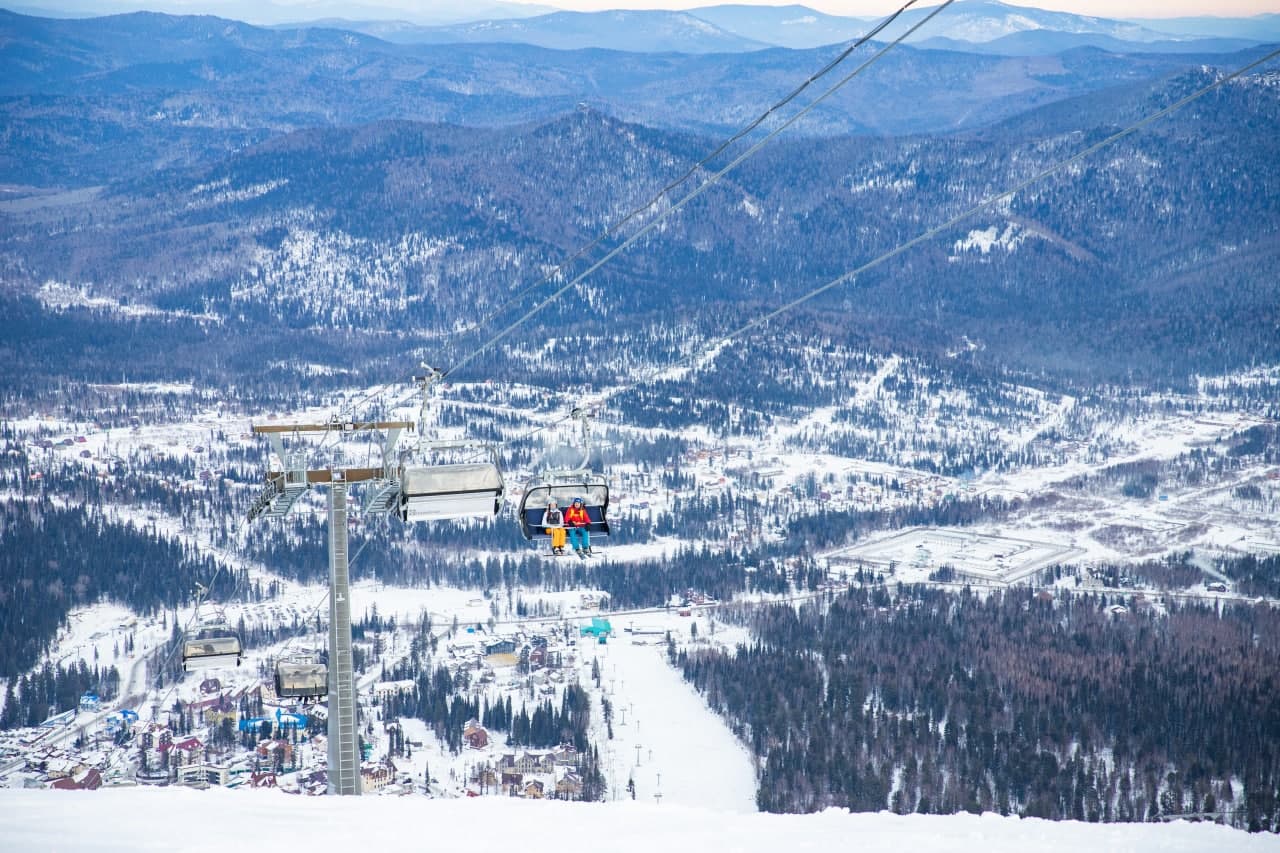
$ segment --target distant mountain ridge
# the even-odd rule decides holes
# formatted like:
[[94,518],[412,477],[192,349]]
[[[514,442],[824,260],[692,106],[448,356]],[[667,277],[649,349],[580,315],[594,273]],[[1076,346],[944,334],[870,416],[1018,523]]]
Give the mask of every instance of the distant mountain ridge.
[[[402,329],[438,336],[593,237],[830,59],[832,48],[715,54],[556,51],[524,45],[399,45],[332,28],[265,29],[216,18],[140,14],[67,22],[0,13],[0,181],[10,185],[0,203],[0,259],[5,293],[51,330],[68,326],[35,297],[49,281],[94,300],[317,338],[340,329],[388,352],[403,347]],[[1069,177],[1020,195],[1016,203],[859,281],[856,298],[819,300],[811,315],[843,333],[937,352],[967,335],[995,365],[1105,375],[1121,362],[1150,373],[1224,372],[1251,359],[1278,359],[1276,174],[1279,117],[1270,72],[1233,85],[1131,138]],[[938,219],[1186,94],[1266,49],[1223,55],[1113,54],[1088,46],[1045,57],[1003,57],[902,46],[595,278],[580,295],[609,334],[647,336],[646,321],[666,322],[675,304],[738,313],[846,272]]]
[[[547,6],[490,0],[473,3],[440,0],[411,11],[369,4],[314,0],[303,5],[237,0],[208,0],[204,10],[196,0],[183,8],[284,29],[313,28],[350,30],[400,44],[519,43],[558,49],[598,48],[639,52],[746,52],[771,47],[806,49],[846,42],[861,36],[883,16],[835,16],[798,4],[767,6],[724,4],[697,7],[678,12],[658,10],[559,11]],[[1125,19],[1088,16],[1006,4],[993,0],[959,0],[912,38],[915,43],[989,45],[979,52],[1009,55],[1024,45],[1036,55],[1083,46],[1125,51],[1140,43],[1147,52],[1182,52],[1224,50],[1280,40],[1280,13],[1233,18],[1203,16],[1160,19]],[[141,11],[143,7],[129,0],[61,0],[54,9],[12,6],[13,11],[39,16],[80,17]],[[935,6],[912,9],[901,16],[898,31],[918,21]]]
[[[851,41],[866,33],[882,17],[847,17],[827,14],[802,5],[758,6],[731,4],[699,7],[683,12],[643,11],[561,12],[513,20],[491,19],[446,26],[426,26],[384,21],[333,21],[327,22],[400,43],[520,43],[560,49],[599,48],[633,51],[705,53],[754,51],[769,47],[806,49]],[[964,0],[947,8],[907,41],[924,46],[957,47],[990,45],[979,52],[1007,55],[1042,55],[1084,46],[1150,52],[1206,52],[1232,50],[1267,41],[1268,30],[1250,33],[1251,19],[1222,19],[1197,34],[1193,19],[1179,19],[1174,32],[1160,30],[1159,21],[1134,22],[1008,5],[994,0]],[[907,10],[883,35],[888,40],[922,20],[937,6]],[[1029,54],[1015,53],[1024,45]]]
[[[266,29],[224,19],[143,13],[84,20],[33,18],[0,11],[0,37],[9,45],[0,55],[0,120],[9,132],[0,149],[0,181],[39,187],[84,187],[120,180],[139,172],[215,161],[242,148],[294,130],[395,119],[489,127],[544,120],[583,105],[641,125],[700,133],[731,133],[832,58],[832,48],[717,54],[652,54],[595,50],[557,51],[524,45],[397,45],[350,31],[316,28]],[[790,131],[799,135],[942,133],[987,125],[1048,103],[1208,64],[1240,64],[1237,56],[1116,54],[1086,48],[1048,57],[1007,57],[901,47],[893,51],[859,82],[826,101]]]
[[592,13],[560,12],[517,20],[492,19],[441,27],[402,28],[392,33],[376,25],[371,28],[374,33],[387,32],[395,41],[425,43],[519,43],[560,50],[592,48],[638,52],[719,53],[761,50],[773,45],[729,32],[699,17],[684,12],[612,10]]
[[[211,15],[239,20],[259,26],[321,25],[338,20],[398,21],[408,18],[416,26],[438,26],[490,18],[520,18],[556,12],[554,6],[502,0],[432,0],[410,9],[403,6],[383,5],[377,0],[306,0],[302,2],[261,0],[183,0],[180,12],[191,15]],[[5,7],[20,14],[56,18],[85,18],[155,11],[155,5],[147,0],[49,0],[36,7],[18,3]]]
[[[175,311],[297,330],[357,329],[382,337],[407,328],[433,334],[492,306],[589,239],[714,146],[714,139],[644,127],[583,108],[547,121],[504,128],[466,128],[401,120],[302,130],[229,153],[218,162],[142,172],[97,194],[61,195],[1,206],[0,256],[9,259],[11,286],[30,292],[50,280]],[[1023,193],[1008,208],[981,216],[805,310],[849,333],[934,351],[968,336],[997,364],[1104,376],[1117,363],[1144,373],[1222,370],[1256,359],[1280,359],[1276,282],[1279,176],[1266,166],[1280,158],[1277,104],[1264,78],[1250,78],[1114,147],[1078,170]],[[1029,109],[1014,118],[963,135],[780,139],[592,278],[576,298],[592,305],[589,323],[623,338],[672,313],[751,310],[840,275],[950,215],[1214,78],[1214,71],[1198,70]]]
[[919,48],[946,50],[1012,57],[1051,56],[1083,48],[1091,48],[1116,53],[1175,54],[1210,54],[1235,52],[1255,46],[1259,43],[1246,39],[1209,37],[1147,42],[1132,42],[1097,33],[1074,33],[1049,30],[1025,30],[982,42],[971,42],[942,37],[932,37],[914,43]]

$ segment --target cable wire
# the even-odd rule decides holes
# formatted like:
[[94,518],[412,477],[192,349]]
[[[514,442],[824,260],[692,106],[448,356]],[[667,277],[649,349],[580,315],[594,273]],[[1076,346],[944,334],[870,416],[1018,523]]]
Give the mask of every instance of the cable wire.
[[565,272],[568,266],[620,230],[628,223],[651,208],[735,143],[760,126],[771,116],[845,61],[851,54],[885,29],[920,0],[910,0],[857,39],[783,98],[771,105],[756,118],[731,136],[678,177],[668,183],[649,199],[626,214],[559,264],[539,280],[521,289],[501,303],[476,325],[477,329],[488,325],[510,305]]
[[1079,162],[1107,146],[1178,110],[1279,56],[1280,47],[1159,110],[1146,116],[1069,157],[1042,169],[1014,186],[982,201],[959,214],[824,284],[817,287],[712,341],[697,351],[653,371],[647,376],[609,391],[598,398],[597,404],[655,380],[663,374],[686,366],[715,349],[830,290],[854,280],[858,276],[896,257],[962,222],[1012,197],[1029,186]]
[[849,82],[881,59],[886,54],[952,4],[956,0],[945,0],[927,15],[797,112],[763,137],[719,171],[713,174],[703,183],[666,209],[596,262],[528,311],[513,323],[503,329],[469,354],[442,375],[446,378],[503,339],[621,252],[629,247],[714,185],[725,175],[760,150],[763,146],[810,112]]
[[[666,185],[648,201],[633,210],[562,262],[544,277],[503,302],[474,328],[481,328],[494,320],[507,307],[564,272],[568,266],[620,230],[623,226],[654,206],[711,161],[760,125],[841,64],[855,51],[888,27],[920,0],[908,0],[789,93],[687,170],[683,175]],[[703,192],[730,171],[852,79],[956,0],[946,0],[904,34],[878,51],[874,56],[773,131],[697,189],[658,216],[654,221],[525,315],[443,373],[443,379],[471,361],[561,296],[566,291]],[[395,382],[386,382],[357,401],[346,404],[340,409],[339,418],[385,393]],[[327,435],[316,448],[323,449],[330,439]]]

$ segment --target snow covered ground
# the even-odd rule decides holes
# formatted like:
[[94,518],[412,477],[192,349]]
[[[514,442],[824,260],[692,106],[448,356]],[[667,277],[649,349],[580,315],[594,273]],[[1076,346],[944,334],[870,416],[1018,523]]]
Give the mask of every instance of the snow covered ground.
[[[663,638],[655,635],[640,638],[653,644],[635,645],[624,634],[605,645],[583,647],[584,681],[589,677],[592,658],[599,660],[602,686],[615,708],[612,741],[597,733],[596,741],[601,749],[610,799],[627,798],[627,779],[634,779],[637,800],[705,807],[732,812],[755,811],[755,776],[749,755],[718,715],[711,711],[700,696],[666,660]],[[688,617],[656,615],[646,618],[645,623],[688,633]],[[705,619],[699,619],[701,630],[706,633]]]
[[209,851],[277,849],[321,851],[430,849],[505,852],[526,847],[603,846],[613,853],[702,850],[766,853],[844,850],[926,853],[933,851],[980,851],[984,853],[1077,853],[1081,850],[1240,853],[1280,850],[1280,838],[1274,835],[1252,835],[1211,824],[1094,824],[968,815],[938,816],[846,813],[837,809],[814,815],[734,814],[664,802],[640,801],[604,805],[489,798],[436,801],[419,797],[294,798],[277,791],[196,791],[168,788],[101,791],[89,794],[55,791],[0,791],[0,847],[7,851]]

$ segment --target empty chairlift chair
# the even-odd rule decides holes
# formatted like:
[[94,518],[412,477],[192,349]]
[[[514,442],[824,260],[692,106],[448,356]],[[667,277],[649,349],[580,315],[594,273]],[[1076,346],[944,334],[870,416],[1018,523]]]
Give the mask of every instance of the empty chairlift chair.
[[240,665],[243,651],[239,636],[224,623],[207,623],[187,633],[183,640],[182,655],[184,671],[189,672],[201,669],[236,666]]
[[314,699],[326,696],[328,692],[327,665],[310,658],[294,658],[277,662],[275,673],[275,692],[279,698]]
[[587,529],[592,539],[608,536],[610,531],[607,515],[609,499],[609,490],[607,481],[602,475],[586,474],[581,476],[559,476],[534,481],[524,492],[519,509],[519,516],[522,534],[526,540],[542,540],[550,537],[549,532],[542,525],[543,516],[550,500],[554,499],[562,509],[567,508],[575,498],[582,498],[590,523]]
[[493,517],[500,511],[505,486],[497,463],[471,463],[424,466],[407,466],[401,469],[399,515],[404,522],[473,517]]

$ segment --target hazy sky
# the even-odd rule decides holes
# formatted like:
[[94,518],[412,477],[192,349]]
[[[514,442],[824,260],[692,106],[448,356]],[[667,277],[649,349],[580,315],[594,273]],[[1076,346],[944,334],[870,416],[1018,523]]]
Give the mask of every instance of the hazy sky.
[[[484,0],[9,0],[0,0],[0,5],[38,14],[43,9],[64,13],[94,14],[143,9],[179,14],[208,13],[247,20],[262,19],[307,20],[317,17],[404,17],[409,19],[438,18],[460,20],[491,16],[493,7]],[[1280,12],[1280,0],[1002,0],[1007,3],[1109,18],[1151,18],[1202,15],[1237,17]],[[898,8],[904,0],[502,0],[508,3],[531,3],[536,6],[587,11],[624,8],[637,9],[681,9],[731,2],[762,5],[803,4],[831,14],[867,17],[883,14]],[[936,5],[941,0],[921,0],[920,7]]]
[[[1167,17],[1197,15],[1211,15],[1227,17],[1243,16],[1280,11],[1280,0],[1035,0],[1002,0],[1011,5],[1033,6],[1044,9],[1105,17]],[[568,9],[594,10],[613,8],[666,8],[675,9],[729,2],[757,5],[783,5],[787,2],[796,2],[832,14],[862,16],[889,12],[903,4],[901,0],[780,0],[762,3],[756,0],[659,0],[562,0],[545,4]],[[926,0],[919,5],[936,5],[939,0]]]
[[[1104,17],[1167,17],[1193,15],[1244,16],[1270,12],[1280,12],[1280,0],[1035,0],[1001,0],[1011,5],[1020,5]],[[691,3],[680,0],[642,0],[629,2],[613,0],[562,0],[545,4],[565,8],[592,10],[615,8],[686,8],[729,2],[756,5],[784,5],[788,0],[761,2],[750,0],[697,0]],[[898,0],[789,0],[832,14],[859,16],[889,12],[903,4]],[[927,0],[918,5],[936,5],[939,0]]]

